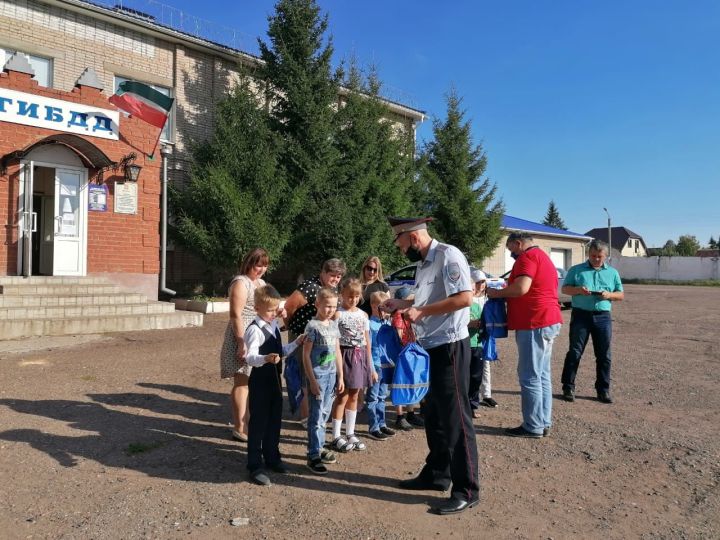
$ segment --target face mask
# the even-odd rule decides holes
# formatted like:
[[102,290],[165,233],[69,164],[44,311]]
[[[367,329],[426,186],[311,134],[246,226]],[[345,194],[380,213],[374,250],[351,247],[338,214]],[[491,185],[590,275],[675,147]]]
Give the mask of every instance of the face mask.
[[405,255],[409,260],[411,262],[417,262],[422,260],[422,256],[419,250],[411,245],[405,253]]

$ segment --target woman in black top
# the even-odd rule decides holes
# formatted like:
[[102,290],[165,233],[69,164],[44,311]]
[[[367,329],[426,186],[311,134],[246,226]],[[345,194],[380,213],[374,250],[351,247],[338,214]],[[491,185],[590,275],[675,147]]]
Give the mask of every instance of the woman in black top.
[[384,282],[381,262],[377,256],[370,256],[364,262],[361,268],[360,275],[360,280],[363,286],[363,296],[362,301],[359,307],[370,316],[371,312],[370,297],[372,293],[380,291],[385,292],[389,292],[389,286]]
[[[342,278],[346,272],[346,265],[342,260],[334,258],[324,261],[320,274],[303,281],[287,299],[284,306],[286,311],[285,324],[289,331],[289,340],[295,339],[305,331],[305,327],[309,321],[315,317],[317,310],[315,304],[317,293],[323,287],[329,287],[336,290]],[[299,405],[299,411],[301,422],[306,421],[308,414],[307,400],[303,399]]]

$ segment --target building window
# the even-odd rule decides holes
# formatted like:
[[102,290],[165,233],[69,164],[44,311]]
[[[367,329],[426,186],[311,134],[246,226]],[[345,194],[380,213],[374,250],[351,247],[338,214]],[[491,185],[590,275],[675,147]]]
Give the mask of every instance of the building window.
[[10,49],[0,48],[0,56],[4,67],[5,64],[15,52],[19,52],[27,58],[34,72],[33,78],[37,81],[40,86],[47,87],[52,87],[53,60],[50,58],[41,57]]
[[[174,125],[174,115],[175,107],[173,103],[173,107],[170,113],[167,121],[160,136],[160,140],[166,142],[173,142],[172,138]],[[154,89],[171,98],[173,94],[170,88],[141,81],[136,81],[146,84]],[[114,85],[114,91],[117,91],[119,84],[132,79],[125,78],[120,76],[115,76]]]
[[631,248],[632,248],[632,239],[629,239],[628,242],[628,247]]
[[639,252],[639,240],[636,239],[635,242],[635,251],[636,253]]

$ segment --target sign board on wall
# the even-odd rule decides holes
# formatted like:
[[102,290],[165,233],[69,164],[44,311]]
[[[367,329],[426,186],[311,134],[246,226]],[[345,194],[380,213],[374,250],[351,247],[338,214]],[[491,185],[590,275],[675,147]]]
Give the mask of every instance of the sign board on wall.
[[119,112],[51,98],[0,88],[0,121],[67,132],[77,134],[113,140],[119,140]]
[[114,192],[114,209],[115,213],[132,214],[137,214],[138,192],[137,187],[137,183],[133,182],[116,182]]
[[107,204],[108,190],[106,185],[91,185],[88,186],[88,209],[91,211],[98,211],[103,212],[107,211]]

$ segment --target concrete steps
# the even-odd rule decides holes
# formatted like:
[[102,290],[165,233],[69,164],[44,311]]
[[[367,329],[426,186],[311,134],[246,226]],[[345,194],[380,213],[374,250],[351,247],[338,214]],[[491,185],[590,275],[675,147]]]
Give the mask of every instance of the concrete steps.
[[177,328],[188,326],[202,326],[204,315],[195,312],[175,311],[174,303],[150,301],[142,294],[121,292],[118,287],[102,277],[34,277],[6,276],[0,278],[0,340],[45,335],[51,336]]

